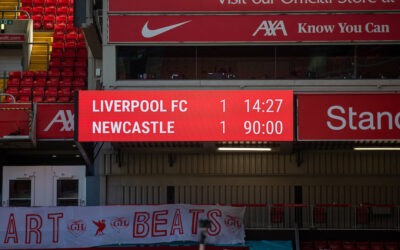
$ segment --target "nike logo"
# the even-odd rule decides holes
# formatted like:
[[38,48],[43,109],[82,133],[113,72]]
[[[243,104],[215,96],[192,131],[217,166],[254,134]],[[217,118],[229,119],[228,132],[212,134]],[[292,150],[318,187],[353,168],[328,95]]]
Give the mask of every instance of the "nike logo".
[[183,25],[189,22],[191,22],[191,20],[188,21],[172,25],[157,29],[152,29],[154,30],[149,29],[148,26],[149,21],[147,21],[143,27],[142,32],[143,37],[147,38],[151,38],[159,35],[173,29]]

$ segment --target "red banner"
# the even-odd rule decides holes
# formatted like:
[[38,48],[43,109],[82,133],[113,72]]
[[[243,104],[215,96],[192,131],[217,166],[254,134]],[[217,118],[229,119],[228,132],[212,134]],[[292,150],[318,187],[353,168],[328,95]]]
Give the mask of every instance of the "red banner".
[[167,0],[154,0],[150,1],[146,0],[109,0],[109,11],[112,12],[264,12],[271,12],[275,11],[279,12],[294,11],[358,11],[363,10],[367,11],[388,10],[400,10],[400,2],[396,0]]
[[15,136],[29,136],[30,134],[31,116],[30,118],[31,112],[31,104],[0,104],[0,137]]
[[25,35],[23,34],[0,34],[0,42],[24,42],[25,40]]
[[400,94],[328,94],[306,95],[297,95],[298,103],[298,140],[332,140],[336,141],[343,140],[396,140],[400,139]]
[[79,91],[78,141],[293,141],[293,95],[292,91],[175,91]]
[[193,42],[235,42],[239,43],[250,42],[264,43],[271,42],[321,42],[344,41],[400,41],[400,14],[337,14],[333,15],[179,15],[159,16],[149,15],[127,16],[109,16],[109,43],[137,43],[166,42],[170,43]]
[[74,104],[46,104],[37,104],[37,139],[74,139]]

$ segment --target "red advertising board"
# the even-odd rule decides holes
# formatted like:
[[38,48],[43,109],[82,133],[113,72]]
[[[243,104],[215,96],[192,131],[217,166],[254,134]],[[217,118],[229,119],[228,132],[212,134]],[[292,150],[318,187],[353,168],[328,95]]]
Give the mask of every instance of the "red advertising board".
[[293,11],[357,11],[363,10],[367,11],[388,10],[400,10],[400,2],[395,0],[167,0],[134,0],[109,0],[109,11],[112,12],[271,12],[276,11],[280,12]]
[[278,42],[322,42],[345,41],[400,41],[400,14],[322,14],[320,15],[123,15],[109,16],[109,43],[153,43],[166,42],[170,43],[193,42],[205,42],[210,43],[231,42],[244,43],[253,42],[257,43]]
[[261,91],[254,91],[79,91],[78,136],[78,141],[293,141],[293,91]]
[[0,138],[10,136],[30,136],[31,122],[30,124],[31,119],[30,115],[31,115],[31,104],[0,104]]
[[37,139],[74,139],[74,104],[44,104],[37,104]]
[[25,35],[23,34],[0,34],[0,42],[24,42],[25,40]]
[[400,139],[400,94],[323,94],[309,95],[305,94],[303,95],[297,95],[298,109],[298,140],[331,140],[335,141],[346,140],[396,140]]

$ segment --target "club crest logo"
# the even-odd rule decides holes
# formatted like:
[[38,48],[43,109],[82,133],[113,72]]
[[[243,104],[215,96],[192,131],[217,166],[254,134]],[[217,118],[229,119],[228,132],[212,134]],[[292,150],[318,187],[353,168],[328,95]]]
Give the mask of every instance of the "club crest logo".
[[233,216],[227,215],[224,221],[225,225],[233,232],[239,231],[242,227],[242,224],[239,218]]
[[67,224],[67,228],[68,230],[73,236],[78,237],[79,237],[86,231],[87,227],[87,226],[84,220],[72,220]]
[[127,228],[128,228],[129,224],[129,220],[127,218],[123,217],[115,217],[110,223],[111,227],[117,232],[119,233]]

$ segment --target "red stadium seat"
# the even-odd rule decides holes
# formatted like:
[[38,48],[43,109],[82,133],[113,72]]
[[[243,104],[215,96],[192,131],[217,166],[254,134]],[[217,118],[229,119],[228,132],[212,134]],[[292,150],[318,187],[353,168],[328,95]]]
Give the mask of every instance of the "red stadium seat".
[[25,7],[33,7],[33,0],[21,0],[22,6]]
[[21,79],[21,77],[22,73],[20,71],[16,71],[14,72],[9,72],[9,79]]
[[65,34],[62,32],[56,32],[58,33],[54,33],[53,37],[54,43],[65,43]]
[[30,78],[32,78],[33,81],[33,78],[35,75],[36,74],[32,71],[23,71],[22,73],[23,79]]
[[74,76],[74,72],[70,70],[66,70],[66,71],[61,72],[61,76],[63,81],[72,81],[72,80]]
[[59,3],[59,7],[57,9],[57,15],[63,15],[68,16],[68,7],[60,7],[60,1]]
[[55,25],[55,16],[51,15],[45,15],[43,21],[44,25],[44,29],[47,30],[53,30]]
[[57,7],[58,1],[56,0],[46,0],[46,4],[47,8],[50,7]]
[[87,62],[85,61],[76,61],[74,67],[75,65],[75,69],[79,70],[83,70],[86,71],[87,66]]
[[399,243],[397,242],[384,242],[384,246],[386,250],[398,250],[399,248],[398,249]]
[[33,87],[45,87],[46,85],[46,80],[44,79],[37,79],[39,80],[35,80],[33,83]]
[[34,96],[33,98],[33,102],[43,102],[43,96]]
[[67,33],[66,37],[66,41],[69,42],[75,42],[75,44],[78,38],[78,34],[74,31]]
[[16,87],[18,88],[20,84],[20,79],[16,78],[14,78],[9,80],[8,79],[7,86],[10,87]]
[[29,79],[30,80],[23,80],[20,82],[20,86],[23,87],[32,87],[33,85],[33,81]]
[[72,85],[72,81],[68,80],[63,81],[65,80],[59,82],[60,89],[61,88],[70,88]]
[[62,68],[64,69],[62,70],[67,70],[72,71],[74,67],[74,62],[69,61],[65,61],[61,63]]
[[319,249],[327,249],[327,242],[325,241],[315,241],[314,244],[314,249],[318,250]]
[[49,89],[45,91],[45,96],[49,97],[49,96],[53,97],[57,97],[57,90]]
[[18,88],[13,87],[9,87],[9,89],[8,87],[5,93],[12,95],[15,97],[17,97],[19,95]]
[[73,15],[69,15],[68,18],[68,24],[73,24],[74,18],[74,16]]
[[59,0],[58,5],[60,7],[70,7],[71,2],[68,0]]
[[74,72],[74,76],[75,80],[85,80],[87,76],[87,72],[85,71],[84,71],[78,70],[80,71],[76,71]]
[[40,6],[38,8],[35,4],[35,6],[32,10],[32,15],[39,15],[43,16],[44,12],[44,7]]
[[71,32],[75,32],[73,31],[77,32],[78,30],[79,29],[75,27],[74,28],[73,23],[69,23],[66,28],[66,29],[68,33]]
[[63,97],[59,97],[57,101],[57,102],[61,103],[70,102],[70,97],[62,96]]
[[[21,7],[20,9],[21,11],[25,11],[28,12],[28,13],[31,17],[32,13],[32,8],[30,7]],[[26,19],[28,17],[26,13],[25,12],[21,12],[19,17],[22,17],[19,19]]]
[[18,93],[21,97],[21,95],[26,95],[30,96],[32,92],[32,88],[26,87],[21,87],[18,92]]
[[54,16],[55,18],[56,14],[56,10],[57,10],[56,8],[51,6],[47,6],[45,9],[45,15],[48,16]]
[[54,27],[55,32],[62,31],[60,32],[65,32],[66,30],[66,25],[64,24],[56,24]]
[[46,87],[48,88],[53,87],[57,88],[59,84],[59,81],[54,79],[52,80],[48,80],[46,83]]
[[55,96],[46,96],[44,100],[44,102],[50,103],[55,102],[57,101],[57,97]]
[[62,24],[67,25],[68,19],[69,18],[65,15],[58,15],[56,18],[56,24]]
[[78,41],[80,42],[84,42],[85,38],[84,33],[79,33],[78,36]]
[[23,103],[30,102],[30,96],[24,95],[20,96],[19,95],[19,99],[18,97],[17,102]]
[[34,0],[34,6],[37,7],[39,6],[44,7],[45,5],[45,0]]
[[41,29],[42,25],[42,21],[43,19],[42,15],[35,15],[30,18],[33,20],[33,29]]
[[68,16],[73,16],[74,14],[74,8],[70,7],[68,10]]
[[41,89],[37,88],[39,89],[34,89],[33,92],[33,96],[39,96],[43,97],[44,95],[44,88],[39,88]]
[[47,71],[37,71],[33,74],[35,75],[35,80],[42,80],[40,79],[46,80],[47,78]]
[[60,89],[58,92],[58,96],[61,97],[61,96],[68,97],[70,96],[70,89],[68,88],[62,88],[64,89]]
[[368,250],[370,249],[369,244],[369,242],[357,242],[357,243],[356,245],[358,250]]

